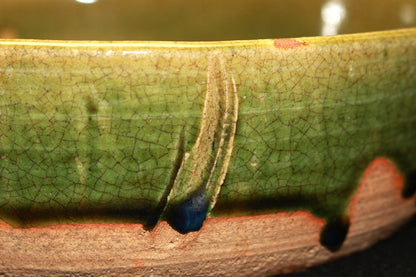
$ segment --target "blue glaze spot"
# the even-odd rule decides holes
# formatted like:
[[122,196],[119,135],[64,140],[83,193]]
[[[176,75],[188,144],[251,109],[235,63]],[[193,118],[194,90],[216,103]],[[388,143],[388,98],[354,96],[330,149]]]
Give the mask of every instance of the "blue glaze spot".
[[184,234],[193,231],[198,231],[202,226],[204,221],[205,221],[208,209],[208,203],[205,190],[202,189],[197,191],[187,200],[171,208],[167,216],[167,220],[171,227],[180,233]]
[[324,228],[321,233],[321,240],[320,238],[321,245],[325,247],[329,250],[333,252],[339,250],[343,243],[345,239],[349,229],[349,223],[346,219],[341,221],[331,222],[327,224]]

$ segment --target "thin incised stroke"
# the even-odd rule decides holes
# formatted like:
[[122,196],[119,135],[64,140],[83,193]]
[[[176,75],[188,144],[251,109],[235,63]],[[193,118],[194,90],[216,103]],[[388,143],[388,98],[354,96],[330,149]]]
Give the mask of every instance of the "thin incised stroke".
[[209,59],[207,74],[207,87],[199,133],[194,145],[190,152],[184,154],[182,162],[167,200],[164,215],[174,228],[184,233],[188,231],[198,230],[209,212],[214,206],[227,172],[231,157],[236,130],[238,114],[238,96],[234,78],[228,74],[223,60],[219,54],[214,52]]
[[179,135],[177,144],[176,149],[176,154],[174,159],[172,168],[170,173],[169,178],[158,206],[157,208],[156,215],[148,219],[146,228],[150,229],[154,228],[158,221],[167,203],[168,197],[174,185],[176,179],[182,167],[188,156],[185,152],[185,126],[181,131]]
[[220,74],[220,82],[223,86],[224,94],[224,101],[222,101],[224,105],[224,109],[222,121],[222,125],[220,138],[220,142],[215,160],[213,164],[209,178],[206,185],[206,191],[213,191],[210,203],[209,210],[212,210],[215,205],[216,201],[227,172],[233,149],[238,117],[238,97],[236,85],[233,76],[228,76],[223,59],[217,58],[221,70],[218,72],[215,67],[214,62],[211,62],[208,72],[208,86],[217,85],[218,77],[210,77],[215,74]]

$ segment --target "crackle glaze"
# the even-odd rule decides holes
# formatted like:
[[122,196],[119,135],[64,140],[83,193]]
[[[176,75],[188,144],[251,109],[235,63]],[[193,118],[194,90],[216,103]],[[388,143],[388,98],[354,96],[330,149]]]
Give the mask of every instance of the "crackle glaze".
[[98,43],[78,42],[2,41],[1,126],[1,216],[14,226],[33,226],[38,224],[71,221],[78,217],[82,220],[105,218],[140,222],[151,228],[161,219],[167,219],[179,232],[198,231],[206,217],[269,213],[279,211],[307,210],[335,225],[347,218],[346,208],[366,167],[377,157],[390,158],[406,176],[416,168],[415,91],[416,30],[404,30],[335,37],[205,43]]
[[[416,189],[416,28],[321,37],[198,42],[109,41],[17,39],[0,39],[0,219],[16,228],[36,227],[72,223],[137,223],[145,233],[153,234],[168,223],[179,236],[202,232],[205,224],[232,218],[267,218],[272,215],[299,215],[312,218],[322,246],[331,251],[339,251],[350,229],[352,213],[359,185],[366,182],[366,172],[378,166],[391,171],[391,182],[397,189],[403,201],[412,197]],[[9,31],[4,37],[18,34]]]

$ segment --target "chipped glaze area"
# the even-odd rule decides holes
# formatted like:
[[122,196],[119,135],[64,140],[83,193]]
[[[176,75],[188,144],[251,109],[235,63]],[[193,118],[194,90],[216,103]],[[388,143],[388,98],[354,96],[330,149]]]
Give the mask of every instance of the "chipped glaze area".
[[[0,139],[0,218],[14,226],[25,227],[56,223],[95,221],[139,222],[150,230],[161,220],[166,220],[180,233],[199,230],[207,217],[246,216],[303,210],[325,220],[326,224],[320,241],[331,250],[338,249],[347,235],[349,223],[348,206],[366,167],[377,157],[387,157],[408,177],[416,170],[415,120],[416,106],[416,79],[414,74],[416,58],[415,29],[399,31],[323,38],[245,41],[218,43],[110,43],[0,41],[1,72]],[[411,179],[405,185],[412,192]]]
[[274,46],[277,48],[289,49],[307,45],[306,42],[301,41],[294,39],[274,39],[273,42]]

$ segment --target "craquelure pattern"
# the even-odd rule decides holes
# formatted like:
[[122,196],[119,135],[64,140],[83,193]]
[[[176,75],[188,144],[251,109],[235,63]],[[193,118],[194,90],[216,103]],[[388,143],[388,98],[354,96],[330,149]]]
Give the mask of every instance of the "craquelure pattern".
[[[184,233],[199,229],[207,216],[246,215],[285,211],[306,210],[323,219],[340,234],[348,229],[348,205],[367,166],[378,157],[387,157],[405,174],[413,177],[416,167],[416,45],[411,32],[397,32],[352,36],[287,40],[261,40],[249,42],[217,43],[105,43],[98,46],[93,43],[61,43],[9,41],[0,42],[0,218],[16,226],[26,227],[59,222],[94,221],[124,221],[141,222],[151,230],[159,220],[166,220],[177,230]],[[408,180],[406,190],[412,191],[412,183]],[[383,36],[383,44],[377,43],[378,36]]]

